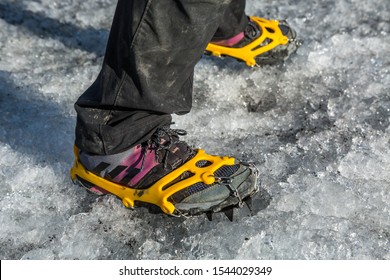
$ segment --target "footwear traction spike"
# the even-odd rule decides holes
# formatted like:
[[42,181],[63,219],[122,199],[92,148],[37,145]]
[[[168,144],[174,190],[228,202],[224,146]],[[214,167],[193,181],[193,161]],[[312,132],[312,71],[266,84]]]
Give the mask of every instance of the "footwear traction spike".
[[224,213],[231,222],[233,222],[233,208],[228,208],[230,209],[223,210]]
[[252,197],[248,196],[250,197],[245,198],[244,201],[251,213],[253,212],[252,201]]

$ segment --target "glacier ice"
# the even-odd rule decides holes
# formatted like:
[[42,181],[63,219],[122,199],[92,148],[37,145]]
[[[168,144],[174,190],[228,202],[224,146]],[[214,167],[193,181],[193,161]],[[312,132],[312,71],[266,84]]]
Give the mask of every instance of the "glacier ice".
[[0,259],[390,259],[390,22],[390,8],[387,0],[314,0],[247,1],[247,13],[268,17],[287,19],[305,43],[292,58],[283,65],[249,69],[233,60],[205,57],[196,65],[193,104],[191,114],[174,117],[176,127],[188,130],[186,141],[216,154],[226,154],[256,162],[261,172],[261,192],[254,200],[254,216],[245,208],[235,212],[236,218],[231,224],[221,213],[211,223],[203,216],[186,219],[151,214],[145,209],[127,210],[113,197],[96,198],[73,186],[69,178],[75,122],[74,101],[92,82],[99,71],[116,1],[106,0],[85,1],[77,0],[1,0],[0,5],[0,231]]

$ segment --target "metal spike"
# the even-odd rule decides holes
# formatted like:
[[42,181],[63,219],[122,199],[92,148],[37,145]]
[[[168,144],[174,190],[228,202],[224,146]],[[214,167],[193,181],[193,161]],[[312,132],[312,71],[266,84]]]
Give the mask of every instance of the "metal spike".
[[253,212],[252,201],[252,197],[248,197],[244,199],[244,201],[251,213]]
[[214,213],[210,212],[206,212],[206,215],[209,221],[212,221],[213,217],[212,214]]
[[227,209],[223,211],[224,213],[231,222],[233,222],[233,208],[228,208],[230,209]]

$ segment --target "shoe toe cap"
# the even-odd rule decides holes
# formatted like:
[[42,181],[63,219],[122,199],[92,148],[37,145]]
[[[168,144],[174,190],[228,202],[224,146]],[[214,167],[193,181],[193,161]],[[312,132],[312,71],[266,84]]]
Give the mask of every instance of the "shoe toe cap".
[[239,204],[243,199],[256,193],[258,189],[257,185],[258,173],[255,167],[245,164],[239,164],[238,170],[228,178],[222,178],[224,179],[209,186],[198,192],[192,194],[185,198],[179,203],[175,205],[176,208],[182,210],[192,210],[196,209],[201,212],[208,211],[216,212],[223,208]]

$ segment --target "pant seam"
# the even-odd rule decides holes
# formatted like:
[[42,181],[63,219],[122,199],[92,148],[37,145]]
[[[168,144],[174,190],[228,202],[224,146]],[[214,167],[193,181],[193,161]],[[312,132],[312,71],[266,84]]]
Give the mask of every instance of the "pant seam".
[[152,2],[152,0],[149,0],[145,7],[144,11],[142,15],[133,37],[130,46],[130,48],[132,48],[137,37],[140,32],[141,27],[143,23],[147,13]]
[[[149,0],[146,5],[143,13],[140,20],[133,37],[130,45],[130,49],[134,47],[134,43],[140,32],[141,27],[143,23],[147,13],[152,2],[152,0]],[[115,107],[119,98],[120,94],[127,76],[127,73],[123,73],[122,77],[121,78],[120,83],[115,93],[115,97],[113,102],[113,106]],[[108,113],[108,118],[105,120],[104,125],[107,125],[110,120],[111,120],[114,110],[110,110],[109,115]],[[107,150],[105,142],[107,142],[106,141],[103,135],[103,150],[106,155]],[[99,126],[99,134],[102,135],[102,129],[103,125]]]
[[[134,35],[131,43],[130,48],[132,48],[134,44],[134,42],[136,38],[139,33],[139,31],[144,20],[146,14],[152,1],[153,0],[149,0],[146,6],[141,18],[138,26]],[[118,89],[116,90],[115,97],[113,102],[113,106],[116,106],[118,98],[123,87],[124,82],[127,76],[127,73],[123,73]],[[111,120],[112,114],[114,110],[110,110],[108,117],[104,123],[104,125],[108,125],[106,124]],[[103,144],[103,148],[105,149],[104,146]]]

